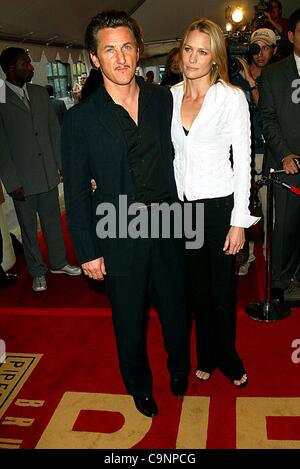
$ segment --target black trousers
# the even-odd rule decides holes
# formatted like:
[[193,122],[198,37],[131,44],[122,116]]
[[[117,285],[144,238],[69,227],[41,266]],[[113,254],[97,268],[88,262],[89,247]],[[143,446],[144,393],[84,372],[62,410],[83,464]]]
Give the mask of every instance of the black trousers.
[[150,284],[155,298],[155,305],[158,310],[165,346],[168,355],[167,364],[171,377],[178,378],[189,375],[190,370],[189,321],[185,305],[184,278],[183,266],[184,262],[184,250],[179,248],[178,244],[183,242],[167,239],[135,239],[135,252],[130,276],[113,276],[108,274],[105,281],[112,308],[112,316],[116,336],[120,369],[126,387],[129,394],[144,397],[152,393],[152,375],[147,352],[147,309],[149,286]]
[[[279,186],[274,186],[275,212],[275,221],[272,242],[272,287],[285,289],[289,287],[290,282],[296,271],[299,264],[300,242],[299,229],[300,231],[300,197]],[[293,185],[293,180],[291,176],[285,178],[281,177],[281,179]]]
[[235,347],[236,322],[235,303],[235,281],[234,276],[235,256],[224,254],[223,249],[226,236],[230,228],[230,218],[233,205],[233,196],[202,200],[193,202],[193,221],[195,225],[195,208],[197,202],[204,202],[204,243],[202,248],[195,250],[186,250],[186,257],[189,281],[188,286],[195,318],[197,357],[197,369],[211,373],[214,369],[218,368],[231,379],[240,379],[245,371]]

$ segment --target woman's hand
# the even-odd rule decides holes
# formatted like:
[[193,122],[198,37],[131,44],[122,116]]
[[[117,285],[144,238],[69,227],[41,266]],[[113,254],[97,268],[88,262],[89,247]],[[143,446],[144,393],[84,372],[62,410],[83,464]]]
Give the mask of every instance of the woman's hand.
[[245,228],[232,226],[229,231],[226,237],[223,249],[226,255],[234,255],[238,253],[243,247],[245,242],[245,233],[244,229]]

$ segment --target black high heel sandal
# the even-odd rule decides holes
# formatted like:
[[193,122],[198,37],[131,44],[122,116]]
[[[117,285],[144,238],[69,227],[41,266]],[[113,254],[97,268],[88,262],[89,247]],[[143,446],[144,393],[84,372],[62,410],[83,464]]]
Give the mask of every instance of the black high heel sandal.
[[240,389],[244,389],[248,384],[248,377],[247,373],[244,373],[241,378],[242,379],[245,375],[246,379],[245,381],[240,383],[241,384],[235,384],[234,381],[239,381],[241,380],[235,379],[233,379],[231,380],[234,385],[238,388]]
[[[208,381],[211,377],[213,373],[214,372],[207,372],[203,370],[197,369],[195,375],[198,380],[202,382],[204,382]],[[197,376],[197,372],[199,371],[200,372],[207,373],[209,375],[208,378],[204,378]]]

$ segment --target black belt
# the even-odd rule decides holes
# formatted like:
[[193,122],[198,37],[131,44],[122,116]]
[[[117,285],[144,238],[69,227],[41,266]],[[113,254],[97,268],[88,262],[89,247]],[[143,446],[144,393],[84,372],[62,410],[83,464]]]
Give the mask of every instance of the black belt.
[[229,194],[231,195],[226,196],[210,198],[203,199],[189,200],[184,196],[184,202],[187,202],[195,204],[196,203],[212,202],[212,203],[216,202],[220,202],[229,200],[233,198],[233,194]]

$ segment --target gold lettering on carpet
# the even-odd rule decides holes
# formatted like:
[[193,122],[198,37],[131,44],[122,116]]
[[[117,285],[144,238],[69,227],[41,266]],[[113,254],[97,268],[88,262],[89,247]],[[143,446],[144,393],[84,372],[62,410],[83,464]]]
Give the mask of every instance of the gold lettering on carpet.
[[2,422],[0,423],[3,425],[12,425],[24,427],[28,427],[32,425],[35,419],[24,418],[20,417],[14,417],[6,416]]
[[32,400],[22,399],[18,399],[15,401],[15,405],[17,406],[24,407],[41,407],[44,405],[45,401],[41,400]]
[[237,398],[237,449],[300,449],[300,440],[272,440],[268,439],[267,435],[266,416],[289,417],[300,417],[300,398],[288,398],[284,397],[280,398],[274,398],[270,397],[264,398],[254,397],[256,398]]
[[23,440],[13,439],[0,438],[0,449],[16,449],[20,448],[20,446]]
[[[127,395],[116,395],[97,393],[66,392],[63,396],[36,447],[40,449],[70,449],[74,448],[79,449],[123,449],[130,448],[139,442],[147,434],[151,427],[152,419],[148,418],[144,416],[136,410],[132,397]],[[119,412],[125,416],[125,422],[122,428],[115,432],[109,433],[74,431],[73,427],[81,410],[91,410]]]
[[177,436],[176,447],[178,449],[204,449],[206,448],[208,424],[210,397],[184,396],[179,427]]
[[0,363],[0,419],[2,416],[13,401],[20,390],[38,363],[42,355],[40,354],[26,354],[8,353],[7,351],[5,363]]

